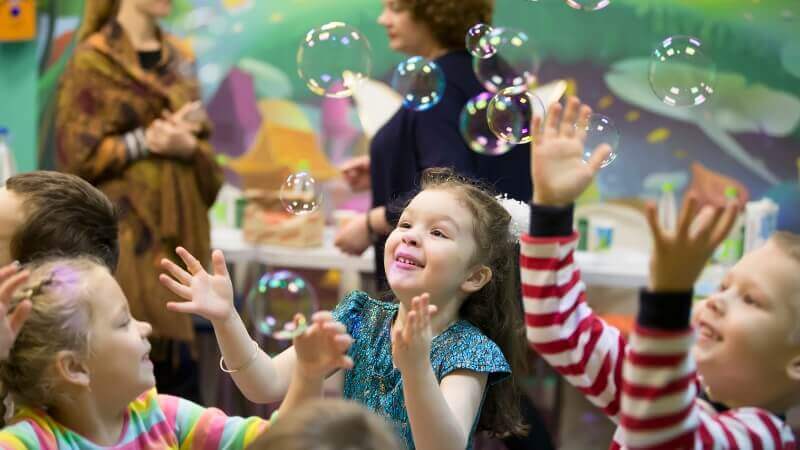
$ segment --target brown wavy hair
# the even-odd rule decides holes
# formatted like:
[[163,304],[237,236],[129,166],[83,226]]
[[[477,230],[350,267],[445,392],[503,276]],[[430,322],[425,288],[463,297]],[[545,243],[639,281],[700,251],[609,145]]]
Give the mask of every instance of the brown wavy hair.
[[471,212],[474,222],[473,233],[477,248],[473,261],[477,264],[484,264],[492,270],[492,278],[484,287],[466,297],[458,316],[474,324],[489,338],[498,345],[511,366],[512,374],[510,378],[487,387],[487,392],[476,431],[484,431],[493,436],[504,437],[513,434],[522,435],[528,430],[522,420],[519,401],[521,394],[517,381],[527,370],[525,331],[522,310],[518,263],[518,247],[509,230],[511,215],[496,199],[488,188],[472,180],[458,175],[450,168],[429,168],[422,173],[421,189],[445,190],[453,193]]
[[440,45],[447,49],[463,48],[465,44],[465,37],[469,28],[478,23],[491,24],[494,7],[494,0],[398,0],[397,4],[400,9],[410,11],[414,20],[427,26]]
[[248,448],[252,450],[400,450],[404,448],[391,426],[383,419],[360,404],[347,400],[327,398],[313,400],[279,417],[269,429]]
[[119,9],[120,0],[86,0],[83,12],[83,17],[78,32],[78,42],[82,42],[90,36],[101,29],[109,20],[116,16]]

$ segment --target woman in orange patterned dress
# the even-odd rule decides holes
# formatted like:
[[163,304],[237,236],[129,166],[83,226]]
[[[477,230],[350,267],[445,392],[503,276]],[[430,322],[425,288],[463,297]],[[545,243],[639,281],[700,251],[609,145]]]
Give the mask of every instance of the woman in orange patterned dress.
[[[57,164],[61,170],[77,174],[100,188],[118,206],[120,217],[120,259],[116,276],[128,299],[134,317],[152,323],[154,339],[153,354],[160,391],[196,398],[196,374],[178,361],[191,362],[186,344],[194,339],[194,331],[190,317],[166,311],[165,301],[175,299],[158,282],[159,262],[162,257],[174,258],[174,248],[179,245],[198,255],[210,255],[208,212],[224,179],[208,141],[210,127],[199,100],[199,85],[194,73],[194,58],[187,46],[161,30],[157,21],[170,13],[171,0],[87,0],[77,48],[62,77],[57,100],[56,135]],[[191,386],[188,391],[182,387],[188,379]]]

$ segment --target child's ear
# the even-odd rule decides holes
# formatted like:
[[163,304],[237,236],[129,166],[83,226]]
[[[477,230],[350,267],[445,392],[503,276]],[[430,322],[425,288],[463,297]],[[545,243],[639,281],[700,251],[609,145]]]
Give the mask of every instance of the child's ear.
[[470,294],[479,290],[491,280],[493,275],[491,270],[488,266],[483,265],[476,267],[466,280],[461,284],[461,289],[468,294]]
[[787,374],[792,381],[800,382],[800,354],[791,359],[787,367]]
[[90,383],[90,379],[89,368],[84,359],[79,357],[74,351],[63,350],[57,353],[55,363],[56,369],[60,377],[65,381],[76,386],[88,387]]

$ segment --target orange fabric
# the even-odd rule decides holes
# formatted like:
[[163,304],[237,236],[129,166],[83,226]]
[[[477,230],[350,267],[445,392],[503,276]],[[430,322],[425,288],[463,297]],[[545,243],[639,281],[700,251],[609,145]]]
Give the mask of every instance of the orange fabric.
[[162,35],[162,60],[153,71],[145,71],[140,67],[137,53],[119,23],[112,22],[80,44],[62,77],[57,100],[56,135],[57,163],[60,169],[83,177],[101,189],[120,208],[120,262],[116,275],[129,301],[133,315],[152,324],[155,336],[185,340],[193,339],[193,330],[190,317],[166,311],[165,300],[178,300],[158,283],[159,261],[163,256],[175,259],[174,248],[179,244],[200,258],[208,258],[210,254],[208,211],[223,181],[223,172],[215,161],[213,150],[206,139],[211,126],[204,127],[198,150],[193,160],[187,161],[154,156],[132,162],[127,161],[123,134],[141,127],[145,128],[165,110],[175,111],[188,102],[199,99],[199,84],[194,76],[194,60],[189,51],[168,35]]

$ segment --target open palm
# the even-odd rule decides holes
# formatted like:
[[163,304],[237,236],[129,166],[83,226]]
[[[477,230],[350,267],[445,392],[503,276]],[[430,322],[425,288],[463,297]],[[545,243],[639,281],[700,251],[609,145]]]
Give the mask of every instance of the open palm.
[[294,338],[293,343],[297,357],[297,362],[302,368],[303,373],[314,376],[325,377],[335,370],[351,368],[353,364],[352,360],[346,353],[352,343],[352,339],[347,332],[344,325],[334,320],[330,312],[321,311],[314,314],[311,324],[306,331]]
[[531,158],[531,173],[534,184],[534,203],[542,205],[557,206],[565,206],[574,202],[589,185],[611,150],[607,144],[597,147],[588,161],[584,161],[583,157],[586,135],[585,126],[592,111],[587,105],[581,105],[577,98],[571,97],[564,109],[558,102],[551,106],[543,128],[539,117],[534,118],[532,126],[534,133]]
[[182,247],[177,247],[176,252],[186,266],[185,270],[167,259],[162,259],[161,265],[171,276],[161,274],[159,279],[164,286],[187,302],[169,302],[166,307],[172,311],[199,315],[213,322],[221,322],[226,320],[236,313],[233,301],[233,287],[222,252],[217,250],[212,253],[213,274],[209,274],[195,257]]

